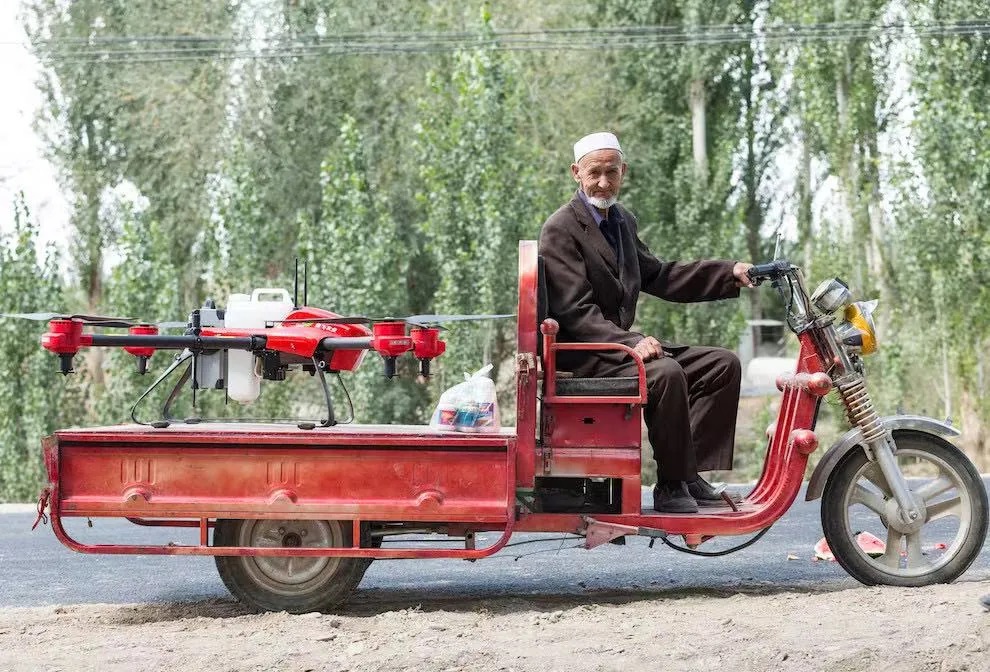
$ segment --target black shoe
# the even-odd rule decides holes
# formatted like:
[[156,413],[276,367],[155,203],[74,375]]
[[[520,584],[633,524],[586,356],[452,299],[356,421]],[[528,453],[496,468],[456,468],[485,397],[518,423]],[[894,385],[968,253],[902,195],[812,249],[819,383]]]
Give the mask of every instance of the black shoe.
[[686,483],[682,481],[661,481],[654,487],[654,509],[661,513],[698,513],[698,504],[688,491]]
[[725,491],[725,486],[723,485],[717,487],[710,484],[706,480],[699,476],[696,480],[692,481],[687,484],[687,489],[689,493],[697,502],[699,506],[717,506],[724,505],[723,493],[729,497],[733,503],[738,503],[742,501],[742,497],[738,493]]

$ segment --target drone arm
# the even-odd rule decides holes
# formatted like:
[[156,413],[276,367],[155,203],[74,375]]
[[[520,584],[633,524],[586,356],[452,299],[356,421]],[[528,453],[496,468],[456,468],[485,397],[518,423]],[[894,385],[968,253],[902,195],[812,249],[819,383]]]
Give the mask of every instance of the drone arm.
[[373,337],[326,337],[321,340],[317,349],[324,351],[328,351],[348,349],[350,350],[365,349],[373,349]]
[[144,373],[147,361],[157,349],[188,349],[195,353],[209,350],[232,349],[253,351],[264,349],[267,339],[263,336],[247,336],[227,337],[187,335],[178,336],[158,335],[156,327],[148,325],[131,325],[129,334],[102,334],[82,333],[83,322],[69,319],[56,319],[49,322],[49,331],[42,336],[41,343],[43,347],[59,356],[61,374],[71,373],[73,356],[83,347],[121,347],[138,358],[139,373]]
[[416,326],[407,335],[404,322],[390,321],[373,324],[373,337],[324,337],[319,344],[319,349],[326,351],[341,350],[373,349],[382,356],[385,369],[384,374],[386,378],[392,378],[396,372],[396,358],[411,350],[420,363],[420,373],[424,378],[430,375],[430,360],[439,356],[445,351],[445,343],[439,339],[439,332],[438,328]]
[[80,345],[95,347],[126,347],[137,348],[144,347],[156,349],[188,349],[196,351],[225,349],[230,350],[260,350],[266,346],[266,338],[262,336],[231,337],[182,335],[170,336],[157,335],[103,334],[84,334],[80,340]]

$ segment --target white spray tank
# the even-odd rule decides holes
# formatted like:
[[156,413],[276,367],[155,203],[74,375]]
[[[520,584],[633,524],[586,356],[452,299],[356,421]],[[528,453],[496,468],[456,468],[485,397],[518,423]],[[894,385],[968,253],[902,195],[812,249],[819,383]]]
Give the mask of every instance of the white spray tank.
[[[288,290],[279,288],[258,288],[249,296],[245,294],[232,294],[229,298],[224,317],[224,327],[232,329],[244,329],[263,330],[268,322],[284,319],[295,308]],[[231,349],[228,353],[227,384],[227,393],[230,398],[243,403],[248,403],[257,399],[260,393],[261,374],[259,372],[255,355],[248,351]]]

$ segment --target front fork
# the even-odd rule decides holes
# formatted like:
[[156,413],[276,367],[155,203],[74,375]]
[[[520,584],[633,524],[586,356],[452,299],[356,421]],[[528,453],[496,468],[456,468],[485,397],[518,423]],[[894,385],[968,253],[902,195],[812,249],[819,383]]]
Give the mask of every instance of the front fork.
[[883,475],[898,506],[900,515],[904,523],[911,524],[918,520],[921,513],[895,458],[896,446],[890,433],[876,412],[874,406],[866,388],[863,376],[858,373],[849,373],[835,382],[845,405],[847,416],[851,424],[862,431],[867,457],[876,462]]

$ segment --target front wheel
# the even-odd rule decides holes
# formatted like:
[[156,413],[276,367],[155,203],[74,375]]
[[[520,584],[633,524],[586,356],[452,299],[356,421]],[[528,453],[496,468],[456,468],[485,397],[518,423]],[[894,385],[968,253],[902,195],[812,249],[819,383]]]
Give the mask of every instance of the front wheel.
[[[863,450],[854,450],[844,457],[829,477],[823,492],[821,515],[824,534],[835,558],[850,575],[862,583],[912,587],[953,581],[968,568],[980,552],[987,534],[988,506],[986,489],[973,464],[956,446],[934,435],[912,431],[894,431],[893,436],[897,449],[895,457],[922,515],[917,521],[906,523],[901,517],[890,488],[878,465],[868,460]],[[884,542],[876,548],[863,548],[857,541],[860,532],[869,532]]]
[[[262,611],[284,611],[295,614],[329,610],[345,601],[361,580],[371,561],[363,558],[330,557],[216,556],[215,560],[221,579],[234,596],[249,606]],[[350,521],[296,520],[259,520],[219,519],[215,525],[214,546],[249,547],[338,547],[351,546]]]

